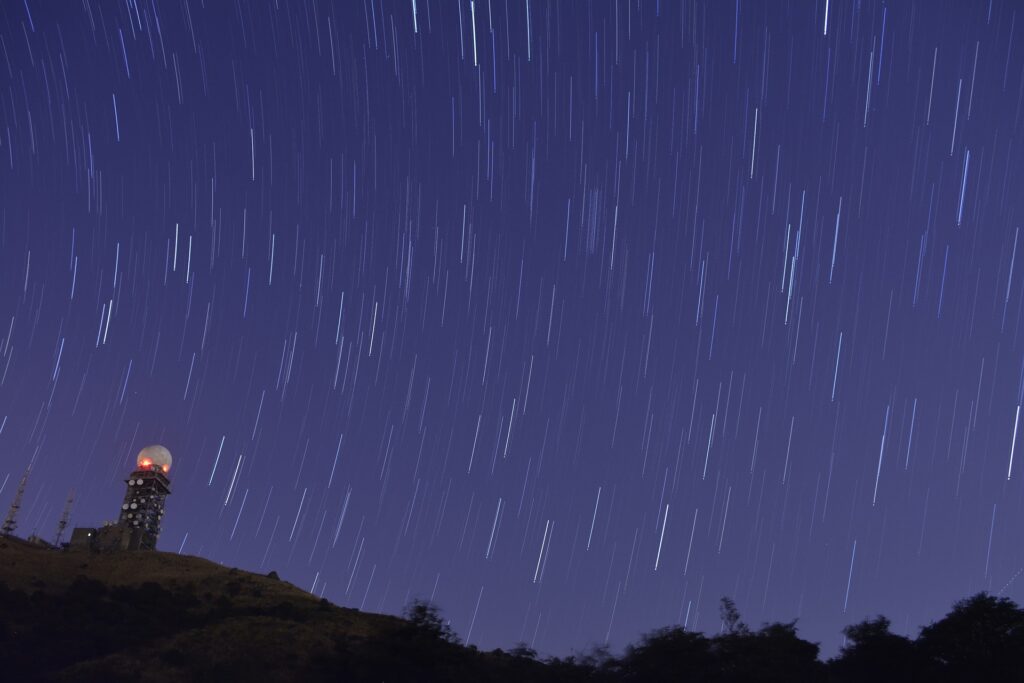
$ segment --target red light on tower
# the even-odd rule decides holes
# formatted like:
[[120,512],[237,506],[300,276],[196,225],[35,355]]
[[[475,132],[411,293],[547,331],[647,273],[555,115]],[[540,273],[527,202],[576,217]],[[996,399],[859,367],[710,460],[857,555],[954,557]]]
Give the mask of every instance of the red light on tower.
[[144,448],[138,455],[136,461],[136,465],[139,470],[158,470],[168,473],[172,463],[171,453],[162,446],[154,445]]

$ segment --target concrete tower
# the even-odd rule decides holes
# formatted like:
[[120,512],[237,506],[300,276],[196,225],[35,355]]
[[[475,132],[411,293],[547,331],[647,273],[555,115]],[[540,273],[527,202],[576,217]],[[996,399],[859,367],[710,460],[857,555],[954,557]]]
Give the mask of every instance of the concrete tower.
[[122,528],[122,548],[133,550],[152,550],[156,548],[164,509],[165,498],[171,493],[168,475],[172,460],[170,452],[162,446],[156,445],[144,448],[137,456],[137,466],[126,481],[127,487],[117,525]]

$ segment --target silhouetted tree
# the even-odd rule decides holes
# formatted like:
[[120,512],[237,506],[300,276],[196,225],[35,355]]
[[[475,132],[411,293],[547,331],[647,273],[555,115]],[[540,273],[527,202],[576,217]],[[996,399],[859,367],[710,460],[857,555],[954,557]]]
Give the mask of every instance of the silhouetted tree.
[[749,633],[749,628],[742,620],[734,601],[728,597],[722,597],[720,603],[720,613],[723,624],[723,631],[728,634],[745,634]]
[[951,612],[942,619],[923,628],[917,642],[920,651],[940,669],[942,678],[951,681],[1022,681],[1021,660],[1024,655],[1024,612],[1013,601],[983,593],[978,594],[955,603]]
[[404,616],[417,633],[441,640],[450,643],[459,643],[459,637],[451,628],[448,622],[441,617],[438,606],[429,601],[420,599],[413,599],[405,609]]
[[518,642],[509,650],[509,654],[514,657],[535,660],[537,657],[537,651],[524,642]]
[[721,605],[721,612],[725,628],[724,632],[712,640],[712,650],[720,664],[721,680],[741,682],[809,681],[824,680],[825,668],[817,658],[819,647],[798,637],[795,620],[787,623],[769,623],[754,633],[742,622],[737,608],[731,599],[723,598]]
[[882,615],[873,619],[845,627],[843,632],[847,640],[839,655],[829,663],[834,680],[856,682],[879,678],[905,681],[928,680],[931,676],[927,661],[918,651],[913,641],[890,631],[890,620]]
[[578,661],[582,666],[597,670],[606,668],[614,659],[607,644],[594,645],[580,654]]
[[627,646],[624,656],[618,660],[618,673],[624,681],[643,681],[653,683],[673,681],[716,681],[719,667],[711,648],[711,641],[699,632],[688,631],[681,627],[677,626],[656,630],[644,635],[639,644]]

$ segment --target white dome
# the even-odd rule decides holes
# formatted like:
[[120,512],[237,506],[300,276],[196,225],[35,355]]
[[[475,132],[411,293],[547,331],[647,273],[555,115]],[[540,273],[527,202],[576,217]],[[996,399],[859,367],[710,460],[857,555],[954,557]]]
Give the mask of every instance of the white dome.
[[168,449],[160,445],[151,445],[142,449],[137,456],[137,467],[144,468],[154,467],[162,469],[164,472],[168,472],[172,463],[172,456]]

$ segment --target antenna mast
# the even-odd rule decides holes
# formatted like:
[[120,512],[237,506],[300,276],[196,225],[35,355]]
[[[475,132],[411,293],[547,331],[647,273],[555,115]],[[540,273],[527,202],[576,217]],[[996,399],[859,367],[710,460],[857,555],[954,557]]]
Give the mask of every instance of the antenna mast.
[[4,536],[8,536],[12,535],[17,526],[17,513],[20,508],[22,499],[26,486],[27,481],[31,465],[26,469],[21,479],[15,496],[12,502],[5,520],[0,531]]
[[58,523],[58,527],[56,539],[54,545],[59,548],[66,528],[69,521],[71,508],[73,503],[74,495],[74,489],[72,488],[69,493],[69,497],[68,498],[60,520]]

